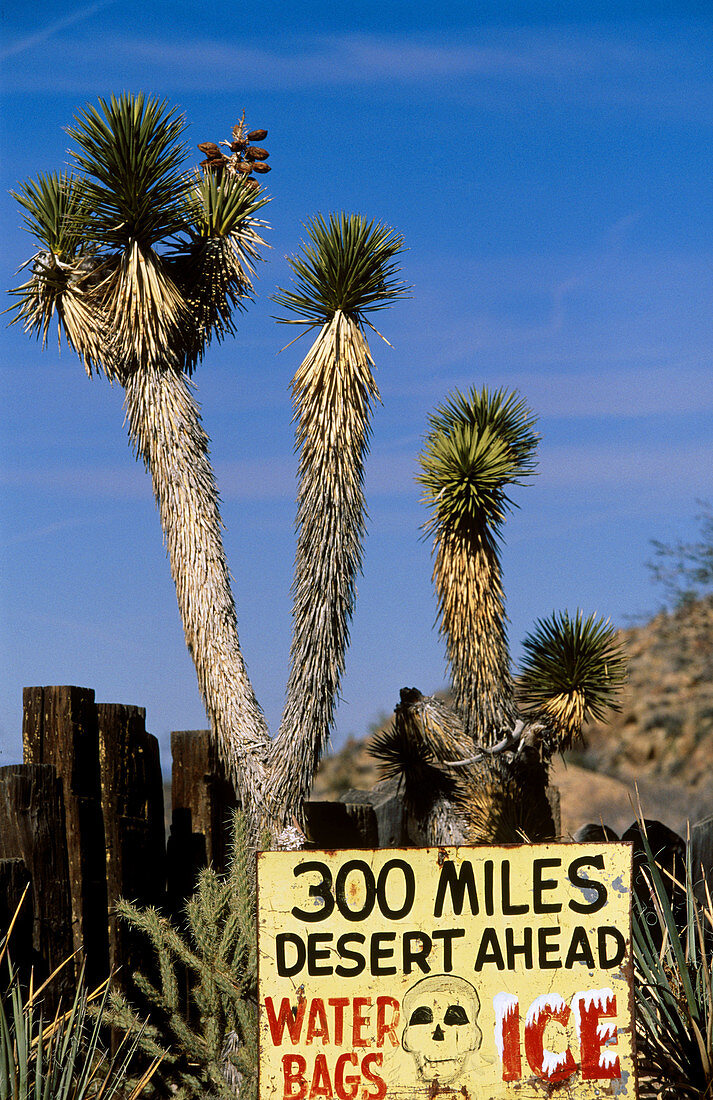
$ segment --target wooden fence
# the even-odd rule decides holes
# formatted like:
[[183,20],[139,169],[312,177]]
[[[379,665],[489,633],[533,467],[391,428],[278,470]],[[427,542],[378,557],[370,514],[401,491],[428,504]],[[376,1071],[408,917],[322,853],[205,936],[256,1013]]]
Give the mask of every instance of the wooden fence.
[[[175,731],[171,736],[172,770],[171,826],[166,844],[162,778],[158,740],[145,729],[145,709],[125,704],[97,703],[92,689],[73,686],[26,687],[23,693],[23,763],[0,768],[0,937],[6,932],[27,883],[31,884],[12,934],[11,949],[14,965],[25,975],[34,966],[35,985],[76,952],[74,967],[66,967],[54,987],[54,998],[72,988],[82,961],[91,987],[123,966],[141,964],[142,946],[115,916],[115,903],[122,897],[178,915],[203,865],[225,870],[231,813],[237,802],[234,790],[224,775],[209,730]],[[392,846],[406,842],[403,806],[394,794],[353,791],[336,803],[308,803],[309,831],[317,845],[345,847]]]
[[[164,826],[163,783],[157,738],[146,731],[143,707],[96,702],[92,689],[71,686],[27,687],[23,694],[23,763],[0,768],[0,937],[4,934],[27,884],[32,884],[12,934],[11,948],[14,964],[25,974],[34,966],[35,984],[76,952],[74,968],[66,966],[54,987],[54,996],[72,988],[82,959],[92,987],[122,967],[141,965],[144,948],[116,918],[114,907],[120,896],[177,915],[193,889],[199,869],[209,863],[219,871],[225,869],[231,812],[237,803],[234,790],[223,774],[209,730],[177,731],[171,735],[172,769],[171,827],[167,845]],[[369,791],[347,790],[337,802],[308,802],[306,808],[308,834],[318,848],[407,846],[406,814],[394,783]],[[713,882],[713,817],[692,826],[692,864],[697,873],[702,864]]]
[[71,686],[29,687],[23,691],[23,763],[0,768],[0,935],[6,931],[28,881],[31,885],[11,938],[13,962],[23,974],[33,965],[36,983],[76,952],[75,966],[65,969],[55,988],[55,996],[73,985],[82,960],[92,987],[130,960],[134,966],[139,945],[128,940],[128,930],[117,921],[114,908],[119,897],[177,912],[192,890],[198,870],[209,861],[220,870],[225,864],[228,818],[236,797],[221,773],[207,730],[173,733],[173,819],[167,857],[164,822],[163,780],[157,739],[146,731],[143,707],[96,702],[92,689]]

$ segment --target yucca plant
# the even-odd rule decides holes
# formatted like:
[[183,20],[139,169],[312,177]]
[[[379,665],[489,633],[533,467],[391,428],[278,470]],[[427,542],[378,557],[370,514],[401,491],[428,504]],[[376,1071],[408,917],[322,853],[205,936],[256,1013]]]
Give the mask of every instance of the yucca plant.
[[130,1089],[126,1089],[127,1071],[139,1044],[140,1027],[127,1034],[113,1056],[102,1046],[100,1035],[108,990],[105,985],[94,1020],[89,1017],[89,1004],[98,993],[88,994],[81,976],[71,1008],[63,1014],[60,1010],[49,1021],[44,1018],[36,994],[24,1001],[17,975],[10,966],[11,981],[4,1004],[0,1001],[0,1100],[110,1100],[114,1097],[124,1100],[135,1100],[144,1093],[162,1058],[160,1052]]
[[[633,925],[637,1032],[637,1050],[641,1096],[664,1100],[709,1100],[713,1095],[713,904],[707,883],[704,884],[705,901],[701,902],[694,892],[690,848],[688,844],[685,882],[673,882],[673,890],[685,896],[685,920],[682,927],[675,919],[674,906],[664,880],[665,871],[656,864],[644,827],[642,837],[647,860],[641,871],[648,884],[652,906],[645,906],[635,897]],[[646,921],[645,908],[652,910],[658,918],[662,942],[659,948]]]
[[435,558],[433,577],[437,595],[440,632],[445,637],[447,658],[451,671],[456,706],[470,735],[483,744],[491,744],[514,717],[499,545],[503,524],[513,504],[507,493],[508,486],[523,483],[535,470],[534,454],[538,439],[533,415],[517,394],[473,388],[465,394],[455,391],[430,417],[428,435],[420,457],[421,471],[419,478],[430,517],[424,528],[425,534],[434,538]]
[[124,386],[126,420],[132,444],[151,475],[188,647],[195,663],[199,685],[221,752],[248,808],[259,818],[268,737],[264,719],[248,679],[239,644],[235,608],[222,541],[219,500],[198,405],[188,379],[210,342],[233,332],[235,312],[250,297],[252,266],[263,243],[258,213],[268,200],[257,188],[225,170],[220,178],[185,170],[184,120],[156,98],[124,94],[81,111],[68,131],[74,143],[75,172],[44,175],[22,185],[15,196],[23,207],[25,224],[37,241],[28,281],[15,289],[14,321],[45,341],[52,320],[82,360],[88,373],[99,372]]
[[602,721],[607,711],[620,709],[617,697],[626,680],[626,661],[621,643],[612,624],[592,614],[586,617],[578,610],[573,618],[566,612],[553,612],[550,618],[537,620],[534,630],[523,640],[524,658],[518,683],[518,702],[521,710],[531,718],[542,721],[553,731],[559,749],[569,748],[581,736],[583,724],[590,719]]
[[289,260],[295,275],[294,288],[280,290],[273,300],[296,316],[280,321],[320,331],[293,380],[292,389],[299,467],[296,556],[293,589],[293,630],[285,708],[271,755],[272,799],[287,814],[301,814],[301,804],[311,785],[314,769],[329,736],[345,660],[357,576],[361,568],[365,515],[363,483],[373,404],[380,399],[372,371],[373,361],[365,334],[369,313],[385,308],[408,292],[398,277],[397,258],[403,247],[402,238],[389,228],[359,216],[346,214],[317,217],[308,224],[302,255]]
[[5,961],[9,983],[0,998],[0,1100],[111,1100],[115,1095],[121,1100],[135,1100],[142,1095],[160,1065],[164,1052],[157,1048],[152,1060],[130,1089],[126,1088],[126,1073],[141,1041],[143,1026],[140,1020],[133,1021],[112,1056],[104,1047],[101,1040],[101,1031],[109,994],[109,981],[90,993],[86,990],[83,966],[80,971],[71,1008],[64,1012],[60,1003],[52,1016],[44,1016],[42,995],[64,968],[72,964],[74,956],[70,957],[53,971],[39,987],[35,988],[31,974],[29,989],[25,988],[11,962],[9,947],[13,930],[29,890],[29,883],[24,891],[7,931],[0,942],[0,974]]

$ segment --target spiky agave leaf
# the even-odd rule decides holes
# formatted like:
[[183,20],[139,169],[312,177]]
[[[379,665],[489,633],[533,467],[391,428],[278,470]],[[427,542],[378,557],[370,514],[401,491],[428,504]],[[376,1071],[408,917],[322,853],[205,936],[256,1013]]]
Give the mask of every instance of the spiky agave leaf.
[[[87,992],[82,969],[72,1003],[63,1014],[58,1007],[53,1019],[44,1020],[34,992],[25,998],[17,973],[8,959],[10,987],[0,1003],[0,1096],[9,1100],[75,1100],[82,1097],[103,1097],[107,1100],[120,1096],[132,1100],[144,1094],[162,1059],[160,1052],[130,1092],[125,1086],[128,1069],[143,1037],[144,1026],[134,1020],[111,1058],[104,1050],[99,1035],[109,997],[108,981],[91,993]],[[98,1001],[91,1024],[91,1001]]]
[[224,172],[220,179],[215,173],[198,173],[187,196],[185,215],[185,232],[174,247],[172,272],[188,303],[185,319],[184,350],[184,368],[190,373],[202,356],[212,336],[219,340],[235,331],[233,317],[235,310],[244,308],[252,293],[252,280],[255,263],[262,258],[259,251],[265,244],[260,231],[268,224],[256,217],[257,212],[270,201],[262,192],[249,188],[242,177]]
[[365,512],[363,481],[372,405],[380,398],[372,372],[373,361],[362,327],[367,309],[383,308],[404,294],[404,286],[396,277],[395,261],[403,242],[392,230],[352,214],[310,222],[309,231],[313,246],[304,248],[304,258],[290,261],[297,278],[297,290],[279,292],[274,300],[298,314],[298,323],[321,326],[319,334],[292,381],[297,447],[300,452],[295,573],[293,588],[293,634],[285,708],[271,758],[277,775],[273,793],[277,805],[289,814],[298,813],[311,783],[314,769],[329,736],[344,666],[357,577],[361,567]]
[[156,249],[183,227],[188,181],[179,170],[186,151],[179,139],[184,128],[183,119],[157,99],[125,93],[108,101],[99,100],[101,110],[89,105],[76,118],[76,125],[67,130],[80,149],[71,153],[86,177],[83,187],[93,212],[84,229],[89,242],[111,259],[106,277],[100,288],[107,329],[112,333],[112,345],[106,357],[124,374],[140,367],[164,362],[169,348],[180,366],[180,328],[187,315],[186,303],[163,258]]
[[152,249],[182,229],[187,180],[180,169],[186,155],[186,145],[179,140],[185,128],[184,119],[156,98],[124,93],[107,101],[99,98],[100,110],[90,104],[76,116],[76,124],[66,130],[80,148],[71,154],[87,178],[86,191],[93,210],[92,234],[102,248],[118,251],[125,250],[136,242],[142,250]]
[[440,529],[472,531],[475,537],[494,542],[507,509],[514,506],[504,491],[508,484],[520,484],[535,471],[534,454],[539,437],[534,430],[535,418],[517,394],[498,390],[491,394],[485,387],[479,392],[475,387],[465,394],[456,391],[429,417],[429,432],[420,458],[422,471],[418,479],[425,489],[424,502],[433,512],[424,530],[433,535]]
[[289,262],[296,276],[296,287],[291,290],[280,289],[273,300],[296,314],[297,318],[279,318],[279,322],[312,326],[327,324],[338,311],[360,323],[365,320],[366,313],[388,307],[396,299],[406,297],[409,289],[398,277],[397,257],[403,250],[403,238],[390,227],[364,219],[361,215],[330,214],[328,221],[319,214],[307,224],[307,231],[310,244],[302,243],[303,257],[290,257]]
[[[666,882],[666,871],[656,861],[643,819],[638,817],[646,859],[638,868],[650,892],[650,904],[645,907],[635,891],[632,925],[637,1027],[637,1060],[641,1077],[660,1089],[670,1088],[656,1094],[691,1100],[709,1097],[713,1088],[713,958],[711,930],[713,926],[713,905],[708,883],[704,880],[705,903],[695,895],[690,843],[687,848],[685,881]],[[648,922],[651,911],[659,918],[654,936]]]
[[91,210],[82,179],[65,172],[54,172],[26,181],[13,196],[24,208],[23,221],[40,246],[39,251],[23,266],[31,268],[31,277],[9,293],[18,300],[11,308],[11,324],[21,323],[25,331],[40,338],[45,347],[52,321],[57,319],[59,343],[63,332],[70,345],[82,358],[89,374],[97,363],[105,346],[102,308],[97,300],[96,287],[100,277],[101,263],[83,241],[83,227],[91,217]]
[[423,499],[431,514],[423,530],[434,538],[435,559],[433,578],[437,594],[440,631],[444,637],[458,708],[472,737],[487,743],[496,740],[502,727],[510,723],[513,715],[505,610],[498,545],[502,523],[512,503],[505,491],[508,485],[523,482],[534,470],[534,453],[537,442],[533,415],[517,394],[473,388],[465,394],[456,391],[430,416],[430,429],[420,458],[421,472],[418,479],[425,489]]
[[608,622],[592,614],[585,618],[579,609],[573,618],[565,611],[537,621],[534,630],[524,639],[525,658],[518,686],[518,699],[522,710],[541,717],[552,725],[562,747],[567,747],[580,736],[584,722],[590,718],[603,721],[608,709],[619,710],[617,697],[626,679],[626,660],[622,645],[613,626]]

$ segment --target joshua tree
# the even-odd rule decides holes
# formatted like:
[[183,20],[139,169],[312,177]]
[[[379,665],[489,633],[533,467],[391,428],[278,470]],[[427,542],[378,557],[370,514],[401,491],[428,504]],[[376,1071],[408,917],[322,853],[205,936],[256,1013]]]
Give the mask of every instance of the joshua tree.
[[612,626],[592,616],[557,614],[539,622],[524,642],[525,662],[515,691],[508,651],[499,552],[502,525],[510,502],[504,490],[533,472],[536,441],[532,415],[516,394],[471,390],[465,397],[457,392],[431,416],[429,433],[421,459],[425,501],[432,513],[425,530],[435,537],[436,559],[434,573],[441,623],[453,679],[455,709],[414,689],[403,689],[392,726],[372,741],[371,753],[380,761],[383,776],[402,779],[412,838],[417,843],[508,843],[525,836],[534,841],[554,836],[554,822],[547,795],[549,761],[554,753],[570,747],[589,716],[601,719],[608,708],[616,708],[616,696],[625,678],[625,661]]
[[472,843],[512,843],[525,837],[533,841],[554,837],[555,826],[547,794],[550,760],[556,752],[566,750],[582,736],[583,725],[590,717],[601,721],[609,709],[618,709],[617,696],[626,678],[626,665],[621,645],[612,626],[592,615],[585,619],[578,611],[573,619],[565,612],[540,621],[524,641],[525,659],[517,684],[517,709],[512,701],[511,721],[496,744],[483,745],[469,737],[459,713],[434,697],[425,697],[415,689],[403,689],[391,726],[374,738],[369,751],[379,760],[383,776],[402,780],[412,841],[422,844]]
[[199,685],[218,741],[250,812],[262,791],[268,730],[246,673],[239,644],[235,609],[222,542],[218,493],[208,454],[208,441],[189,379],[211,340],[234,332],[234,312],[251,293],[250,275],[262,241],[257,213],[268,200],[242,176],[227,172],[185,173],[184,122],[163,103],[143,96],[123,95],[79,113],[69,133],[78,147],[72,155],[79,172],[44,175],[22,185],[16,197],[25,209],[25,223],[38,242],[29,280],[13,292],[17,297],[14,320],[45,339],[53,316],[90,375],[95,371],[124,386],[126,416],[131,442],[151,475],[188,646],[196,666]]
[[87,368],[123,385],[130,439],[151,475],[186,637],[218,747],[239,793],[255,839],[263,822],[276,832],[297,813],[330,730],[345,654],[364,529],[363,466],[368,443],[372,402],[379,400],[364,332],[366,315],[405,293],[394,264],[402,241],[390,230],[357,216],[314,220],[304,258],[291,260],[298,284],[276,298],[299,317],[291,322],[321,329],[293,384],[300,468],[292,662],[283,721],[273,744],[246,672],[238,637],[236,613],[222,541],[219,500],[205,432],[189,378],[211,341],[235,332],[235,314],[250,296],[263,223],[255,216],[267,201],[250,172],[267,172],[267,150],[248,143],[268,136],[265,130],[246,134],[242,120],[234,129],[228,157],[212,142],[201,143],[203,171],[184,172],[183,121],[162,102],[126,94],[82,112],[69,132],[76,144],[74,173],[54,173],[23,184],[16,197],[25,209],[25,223],[38,242],[29,279],[16,290],[15,320],[45,341],[53,318]]
[[537,444],[533,415],[516,394],[473,389],[464,395],[457,391],[430,416],[430,429],[421,457],[422,472],[419,479],[425,489],[424,501],[432,513],[424,531],[434,537],[435,559],[433,578],[437,594],[441,633],[445,636],[447,657],[451,669],[455,703],[468,733],[481,744],[491,744],[514,717],[499,549],[500,532],[511,504],[506,492],[507,486],[520,483],[534,471],[534,451]]
[[280,290],[274,300],[297,315],[286,322],[320,330],[292,383],[297,448],[300,453],[295,571],[293,587],[293,632],[286,702],[271,758],[275,803],[296,813],[311,784],[312,775],[331,731],[336,699],[344,666],[357,577],[360,570],[366,510],[363,489],[364,463],[368,447],[372,406],[380,398],[372,372],[373,361],[364,333],[368,313],[384,308],[407,291],[398,279],[395,260],[402,248],[403,240],[390,229],[359,216],[317,217],[308,226],[309,245],[305,245],[303,256],[290,261],[296,277],[294,290]]

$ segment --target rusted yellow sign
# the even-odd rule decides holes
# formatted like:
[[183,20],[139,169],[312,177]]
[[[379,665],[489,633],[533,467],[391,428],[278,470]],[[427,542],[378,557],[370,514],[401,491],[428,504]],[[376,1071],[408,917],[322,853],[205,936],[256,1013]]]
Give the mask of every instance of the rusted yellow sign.
[[260,1049],[260,1100],[376,1100],[458,1094],[465,1100],[635,1097],[630,926],[631,847],[624,844],[547,844],[492,848],[458,848],[320,852],[265,852],[258,856]]

